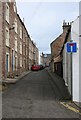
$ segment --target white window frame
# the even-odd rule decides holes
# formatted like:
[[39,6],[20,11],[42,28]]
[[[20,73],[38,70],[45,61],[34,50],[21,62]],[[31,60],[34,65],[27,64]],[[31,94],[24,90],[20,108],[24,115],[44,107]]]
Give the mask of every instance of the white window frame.
[[17,53],[17,37],[15,37],[15,50]]
[[6,21],[9,23],[9,7],[8,3],[6,3],[6,7],[5,16]]
[[6,55],[8,55],[8,72],[10,71],[10,63],[9,65],[10,62],[10,58],[9,57],[10,57],[8,52],[6,52]]
[[22,42],[20,40],[20,54],[22,54]]
[[22,57],[20,57],[20,67],[22,67]]
[[10,28],[6,27],[5,33],[6,45],[7,46],[9,47],[9,29]]
[[16,3],[14,1],[13,6],[14,12],[16,12]]
[[20,37],[22,40],[22,27],[20,27]]
[[17,34],[17,19],[15,17],[14,26],[15,24],[15,29],[14,29]]

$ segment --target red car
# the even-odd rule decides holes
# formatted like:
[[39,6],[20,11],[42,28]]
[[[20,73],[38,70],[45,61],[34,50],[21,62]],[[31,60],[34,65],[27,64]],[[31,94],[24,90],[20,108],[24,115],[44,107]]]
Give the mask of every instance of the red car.
[[32,71],[36,71],[40,70],[40,66],[38,65],[32,65],[31,69]]

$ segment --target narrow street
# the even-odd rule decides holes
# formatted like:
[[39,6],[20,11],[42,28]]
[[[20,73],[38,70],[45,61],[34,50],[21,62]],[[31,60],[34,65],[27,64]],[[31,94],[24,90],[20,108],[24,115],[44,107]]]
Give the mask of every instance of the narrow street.
[[17,82],[16,84],[10,85],[8,89],[7,90],[3,92],[2,99],[2,114],[3,118],[78,118],[79,116],[80,115],[76,113],[70,110],[69,110],[60,104],[59,95],[60,97],[60,92],[57,87],[57,86],[54,85],[52,88],[51,83],[51,78],[45,68],[44,70],[38,71],[34,71],[30,73],[18,81]]

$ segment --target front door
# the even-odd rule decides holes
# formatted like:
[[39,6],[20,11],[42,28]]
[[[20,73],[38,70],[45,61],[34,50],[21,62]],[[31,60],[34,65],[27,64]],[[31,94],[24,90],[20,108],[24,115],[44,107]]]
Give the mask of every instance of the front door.
[[10,71],[9,70],[8,65],[9,67],[9,55],[7,53],[6,58],[6,72]]

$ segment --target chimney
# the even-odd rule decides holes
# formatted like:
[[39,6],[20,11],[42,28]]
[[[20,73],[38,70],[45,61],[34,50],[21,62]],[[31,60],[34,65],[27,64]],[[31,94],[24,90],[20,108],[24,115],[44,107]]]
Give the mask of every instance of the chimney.
[[63,22],[63,27],[62,25],[63,31],[63,32],[67,32],[68,29],[71,28],[71,24],[68,22],[69,23],[65,22],[65,19]]

